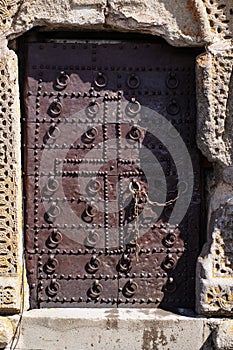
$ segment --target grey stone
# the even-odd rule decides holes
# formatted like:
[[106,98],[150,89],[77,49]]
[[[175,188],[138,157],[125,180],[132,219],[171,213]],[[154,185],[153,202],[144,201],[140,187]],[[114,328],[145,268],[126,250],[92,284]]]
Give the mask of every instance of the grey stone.
[[204,42],[210,40],[211,34],[209,28],[205,26],[203,20],[203,28],[200,27],[197,18],[201,18],[201,11],[206,17],[206,14],[199,4],[193,5],[190,1],[168,0],[155,0],[157,1],[135,0],[131,1],[127,0],[109,0],[109,12],[106,21],[108,25],[116,29],[120,28],[126,31],[138,31],[164,37],[167,41],[173,45],[179,46],[196,45],[203,45]]
[[207,314],[212,315],[216,314],[223,315],[228,315],[232,314],[233,306],[232,266],[232,253],[233,205],[232,201],[233,195],[232,187],[223,182],[221,182],[217,187],[211,197],[209,221],[209,234],[208,241],[204,246],[198,259],[196,275],[197,280],[196,293],[196,309],[199,314]]
[[13,329],[12,324],[8,318],[4,317],[0,317],[0,347],[1,349],[6,347],[11,341],[13,336]]
[[[160,310],[146,309],[45,309],[25,312],[23,316],[20,337],[17,347],[18,350],[34,350],[38,349],[43,350],[47,349],[54,350],[60,349],[77,350],[104,350],[108,349],[115,350],[123,349],[132,350],[148,350],[152,349],[165,350],[185,350],[190,349],[195,350],[199,350],[209,336],[209,332],[203,333],[203,319],[199,318],[180,316]],[[12,321],[18,318],[11,316]]]
[[233,350],[233,321],[231,320],[227,320],[229,321],[221,321],[219,325],[216,328],[213,333],[213,341],[215,348],[213,349],[218,350]]

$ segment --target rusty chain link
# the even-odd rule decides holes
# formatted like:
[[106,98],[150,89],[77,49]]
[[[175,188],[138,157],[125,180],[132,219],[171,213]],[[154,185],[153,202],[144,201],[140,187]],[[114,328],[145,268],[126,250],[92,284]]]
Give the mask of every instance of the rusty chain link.
[[139,241],[139,227],[138,222],[140,206],[140,201],[141,199],[143,203],[147,203],[153,206],[168,206],[174,203],[178,198],[178,196],[171,200],[162,203],[155,201],[151,201],[149,198],[148,194],[143,190],[142,189],[140,183],[135,180],[133,180],[129,185],[129,189],[132,194],[133,194],[134,202],[134,213],[135,221],[134,219],[135,227],[135,240],[136,248],[135,252],[136,256],[136,260],[138,263],[139,259],[140,246]]

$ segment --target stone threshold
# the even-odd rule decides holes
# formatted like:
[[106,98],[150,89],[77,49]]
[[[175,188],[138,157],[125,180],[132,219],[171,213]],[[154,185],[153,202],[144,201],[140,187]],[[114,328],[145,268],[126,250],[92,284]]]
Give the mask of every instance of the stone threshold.
[[[233,321],[218,318],[212,319],[199,316],[184,316],[157,309],[63,309],[56,308],[52,309],[45,309],[25,311],[23,314],[19,340],[15,349],[22,350],[60,350],[64,349],[71,350],[87,350],[91,349],[100,350],[148,350],[152,349],[165,350],[183,350],[232,349],[231,344]],[[19,321],[19,316],[14,315],[4,319],[11,320],[14,329]],[[227,342],[227,348],[224,347],[224,341],[225,337]],[[11,349],[10,344],[4,349]]]

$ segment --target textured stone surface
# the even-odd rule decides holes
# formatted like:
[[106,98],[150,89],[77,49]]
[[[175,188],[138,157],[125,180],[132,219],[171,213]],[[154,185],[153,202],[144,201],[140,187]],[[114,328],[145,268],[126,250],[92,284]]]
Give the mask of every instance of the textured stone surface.
[[75,28],[95,26],[103,24],[105,22],[104,11],[106,4],[106,0],[99,0],[101,1],[93,0],[54,0],[50,1],[46,0],[33,0],[31,1],[23,1],[13,22],[13,25],[9,28],[8,32],[13,33],[18,35],[30,29],[35,26],[45,26],[51,28]]
[[157,349],[160,350],[185,350],[190,349],[195,350],[199,350],[206,341],[209,335],[209,330],[203,332],[203,319],[179,316],[160,310],[142,310],[122,309],[118,310],[100,309],[44,309],[25,312],[22,322],[22,329],[20,338],[17,347],[20,350],[46,349],[55,350],[59,349],[102,350],[110,349],[147,350]]
[[217,162],[224,167],[232,165],[232,145],[233,141],[232,128],[233,122],[232,118],[233,82],[232,76],[233,56],[233,50],[230,45],[230,41],[222,41],[209,46],[206,53],[200,56],[197,60],[197,86],[198,128],[197,140],[200,148],[206,157],[213,162]]
[[185,0],[181,1],[177,0],[159,0],[155,1],[127,0],[111,0],[109,3],[109,12],[106,23],[115,28],[121,28],[130,31],[138,31],[158,35],[164,37],[173,45],[200,45],[210,40],[211,34],[207,21],[207,27],[206,27],[204,18],[202,18],[202,25],[200,25],[201,17],[206,16],[205,9],[201,3]]
[[206,12],[209,26],[210,30],[212,33],[212,38],[211,42],[212,42],[224,39],[232,38],[233,31],[232,6],[232,0],[203,0],[201,1],[196,1],[200,4],[202,2]]
[[7,49],[6,42],[2,41],[0,49],[1,56],[0,57],[0,309],[5,312],[19,311],[21,303],[22,257],[22,208],[21,204],[22,200],[21,177],[20,130],[19,107],[18,66],[17,57],[15,53]]
[[[71,349],[87,350],[92,349],[103,350],[107,349],[152,350],[156,349],[161,350],[185,350],[189,349],[196,350],[229,350],[233,349],[233,321],[222,318],[208,318],[198,317],[192,314],[184,316],[173,314],[163,310],[153,309],[81,309],[45,309],[24,312],[22,320],[20,336],[19,339],[15,338],[14,345],[18,339],[17,350],[44,350]],[[5,326],[10,331],[7,349],[12,349],[11,335],[13,326],[14,331],[19,323],[19,316],[12,316],[6,319]],[[10,319],[12,327],[8,324]]]
[[47,0],[34,0],[30,1],[24,0],[2,0],[0,3],[0,28],[3,35],[16,34],[20,34],[33,27],[38,26],[75,28],[95,26],[102,27],[106,25],[117,30],[144,32],[162,36],[171,43],[175,45],[202,45],[205,43],[212,43],[221,39],[231,38],[233,30],[232,9],[232,4],[230,0],[158,0],[151,1],[141,0],[56,0],[49,1]]
[[[199,147],[204,155],[213,163],[213,176],[208,185],[210,199],[208,217],[208,233],[207,242],[203,248],[197,264],[197,290],[196,294],[197,312],[205,314],[232,314],[233,310],[233,289],[232,285],[233,269],[232,241],[233,223],[233,174],[232,170],[233,150],[233,112],[232,108],[233,102],[233,50],[230,40],[217,41],[208,47],[205,54],[201,55],[197,60],[197,89],[198,127],[197,140]],[[215,25],[215,29],[224,37],[225,25],[220,32]],[[220,11],[227,7],[223,7]]]
[[141,32],[162,36],[169,42],[174,45],[202,45],[208,42],[213,42],[219,38],[226,38],[232,36],[231,11],[230,1],[204,0],[156,0],[152,1],[140,0],[64,0],[59,1],[55,0],[50,1],[46,0],[21,1],[13,0],[7,1],[11,4],[9,9],[5,0],[0,5],[0,10],[3,13],[2,18],[7,23],[2,23],[2,28],[6,34],[17,35],[26,31],[35,26],[44,26],[52,28],[90,28],[90,26],[101,28],[108,27],[112,29],[127,31]]
[[3,317],[0,317],[0,347],[1,349],[6,347],[10,342],[13,336],[13,329],[11,321],[7,318]]
[[218,324],[213,333],[212,339],[213,338],[214,349],[217,350],[233,350],[233,324],[232,320],[228,320],[230,321],[223,321]]
[[215,314],[230,315],[233,310],[233,252],[232,238],[233,226],[233,194],[232,187],[224,183],[220,183],[215,190],[212,196],[210,206],[209,235],[207,244],[204,247],[198,260],[197,269],[197,287],[196,300],[198,313],[208,314],[212,315]]

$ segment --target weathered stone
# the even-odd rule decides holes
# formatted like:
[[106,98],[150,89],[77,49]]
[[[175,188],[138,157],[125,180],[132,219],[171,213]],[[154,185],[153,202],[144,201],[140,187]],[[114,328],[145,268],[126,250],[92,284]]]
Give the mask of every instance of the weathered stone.
[[210,29],[213,34],[212,41],[211,39],[212,42],[217,41],[219,41],[219,39],[225,39],[232,38],[233,31],[232,8],[232,2],[229,0],[203,0],[203,5],[205,8],[207,15]]
[[209,47],[206,53],[200,56],[197,60],[197,89],[198,125],[197,142],[204,155],[212,162],[217,162],[223,166],[228,166],[232,164],[232,142],[233,138],[232,133],[232,77],[233,55],[233,50],[230,45],[229,41],[215,44]]
[[138,31],[163,36],[170,42],[175,45],[201,45],[206,42],[211,42],[232,37],[233,27],[231,1],[205,0],[184,0],[180,1],[168,0],[144,1],[112,0],[107,2],[106,0],[79,0],[49,1],[45,0],[35,1],[3,0],[0,5],[0,26],[4,35],[21,33],[35,26],[64,27],[79,28],[83,26],[101,25],[105,23],[109,26],[118,30]]
[[0,317],[0,348],[2,349],[6,347],[11,341],[13,336],[13,329],[11,321],[8,318],[4,317]]
[[72,0],[56,1],[50,2],[46,0],[35,1],[23,1],[11,0],[11,6],[9,9],[2,1],[2,27],[6,35],[18,35],[35,26],[44,26],[54,28],[76,28],[96,26],[103,29],[105,24],[110,28],[118,30],[142,32],[162,36],[169,42],[174,45],[181,46],[192,45],[202,45],[208,42],[213,42],[220,38],[227,38],[232,36],[231,9],[230,2],[225,1],[220,4],[215,0],[210,4],[208,0],[184,0],[180,1],[176,0],[168,0],[144,1],[113,0],[109,1],[103,0]]
[[[45,309],[41,310],[26,311],[23,315],[20,334],[17,345],[17,350],[49,349],[84,349],[89,350],[93,349],[102,350],[108,349],[150,350],[154,349],[163,350],[185,350],[189,349],[196,350],[229,350],[233,349],[233,321],[231,320],[212,318],[203,318],[196,316],[191,312],[189,316],[186,310],[186,316],[173,314],[163,310],[143,309]],[[9,316],[14,331],[19,323],[20,316]],[[8,345],[5,349],[11,349],[11,336],[9,336]],[[10,329],[12,328],[7,320]]]
[[0,219],[0,296],[0,306],[1,312],[18,312],[21,308],[22,262],[22,207],[21,168],[20,135],[19,102],[18,69],[17,55],[6,47],[7,41],[2,41],[0,49],[1,53],[0,62]]
[[[106,22],[109,26],[126,31],[138,31],[164,37],[167,41],[173,45],[181,46],[192,45],[203,45],[204,42],[209,41],[211,37],[211,33],[209,29],[204,23],[208,23],[205,10],[200,2],[185,1],[173,0],[146,1],[136,0],[132,1],[126,0],[111,0],[109,3],[109,10]],[[201,20],[202,26],[199,25]]]
[[215,329],[212,336],[213,340],[214,348],[216,350],[233,350],[233,321],[231,320],[228,321],[224,320],[225,321],[221,321],[217,327]]
[[214,314],[231,315],[233,310],[233,285],[232,281],[233,271],[232,237],[233,225],[233,190],[231,186],[221,183],[217,187],[212,197],[210,205],[209,236],[208,241],[203,248],[197,264],[197,287],[196,294],[197,312],[200,313],[213,315]]
[[[210,331],[203,332],[203,319],[190,317],[179,316],[160,310],[145,310],[121,309],[117,310],[99,309],[44,309],[25,312],[22,321],[22,328],[20,338],[17,347],[18,350],[48,349],[52,350],[63,349],[87,349],[103,350],[108,349],[148,350],[152,349],[165,350],[185,350],[190,349],[195,350],[199,350],[205,342],[209,335]],[[14,315],[11,319],[15,319]]]
[[61,1],[54,0],[50,1],[46,0],[34,0],[32,1],[23,1],[12,26],[9,30],[9,34],[18,35],[30,29],[35,26],[45,26],[49,28],[77,28],[103,25],[105,21],[104,10],[106,6],[106,0],[71,0],[73,1],[65,0],[59,0]]
[[1,37],[4,38],[7,36],[9,29],[13,24],[14,18],[20,6],[20,1],[18,0],[9,0],[11,1],[2,0],[0,3],[0,29]]
[[[233,49],[229,40],[217,41],[208,47],[207,52],[197,59],[197,91],[198,125],[197,142],[204,155],[212,162],[216,164],[214,168],[212,188],[209,186],[210,191],[209,196],[210,198],[207,242],[203,248],[197,264],[197,288],[196,292],[197,312],[207,314],[232,314],[233,309],[232,266],[232,245],[231,247],[233,224],[232,215],[233,181],[232,174],[233,146],[232,122],[233,84],[232,76],[233,60]],[[212,27],[222,35],[226,37],[229,28],[224,25],[218,31],[216,22],[211,20]],[[219,11],[225,11],[227,6],[219,6]],[[210,12],[211,17],[215,10],[213,8]],[[218,25],[220,26],[220,19],[217,19]]]

